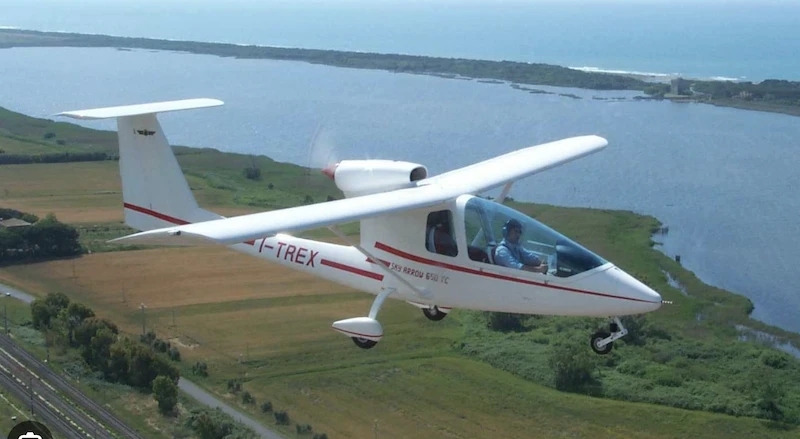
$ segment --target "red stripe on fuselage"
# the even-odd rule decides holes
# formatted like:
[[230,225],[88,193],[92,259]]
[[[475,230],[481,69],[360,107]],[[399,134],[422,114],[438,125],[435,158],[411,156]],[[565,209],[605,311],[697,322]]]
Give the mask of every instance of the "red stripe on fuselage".
[[381,281],[383,280],[384,276],[380,274],[369,271],[346,265],[333,261],[325,259],[321,259],[320,264],[355,274],[356,274],[376,280]]
[[389,246],[380,242],[376,242],[375,246],[376,248],[411,261],[419,263],[443,268],[455,271],[486,277],[542,287],[570,292],[597,296],[610,298],[624,300],[648,303],[658,303],[649,301],[603,293],[552,285],[513,277],[500,274],[485,272],[478,270],[428,259],[417,256]]

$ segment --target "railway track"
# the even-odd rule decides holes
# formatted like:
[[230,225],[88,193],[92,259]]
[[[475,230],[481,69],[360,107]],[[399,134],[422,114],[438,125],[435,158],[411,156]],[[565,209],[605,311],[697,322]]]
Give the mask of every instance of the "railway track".
[[[33,393],[34,413],[39,406],[43,419],[48,416],[47,422],[70,438],[79,438],[116,437],[134,439],[146,439],[106,409],[89,398],[65,379],[56,373],[5,335],[0,333],[0,373],[3,377],[3,383],[15,386],[16,391],[25,390],[22,396],[22,401],[29,401]],[[62,428],[71,432],[62,431]]]
[[69,439],[85,439],[63,415],[51,404],[43,404],[40,399],[41,395],[34,390],[34,398],[30,397],[31,393],[30,386],[25,384],[4,367],[0,367],[0,384],[18,399],[24,401],[29,401],[28,404],[33,406],[33,411],[36,418],[42,422],[50,429],[60,434]]

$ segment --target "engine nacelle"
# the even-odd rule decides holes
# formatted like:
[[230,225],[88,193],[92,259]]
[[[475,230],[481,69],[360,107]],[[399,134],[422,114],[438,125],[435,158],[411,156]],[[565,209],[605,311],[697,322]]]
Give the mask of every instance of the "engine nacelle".
[[337,187],[344,192],[346,198],[395,190],[414,186],[414,182],[427,178],[427,170],[424,166],[410,162],[386,160],[344,160],[331,167],[324,169],[324,173],[333,179]]

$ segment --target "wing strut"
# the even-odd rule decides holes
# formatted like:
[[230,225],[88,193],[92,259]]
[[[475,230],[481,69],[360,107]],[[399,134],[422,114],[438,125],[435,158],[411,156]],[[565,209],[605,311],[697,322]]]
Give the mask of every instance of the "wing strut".
[[421,299],[432,300],[434,295],[426,288],[421,289],[412,285],[412,284],[388,267],[379,259],[365,249],[348,238],[344,233],[339,230],[337,226],[333,225],[328,227],[333,233],[363,254],[381,268],[384,272],[398,280],[401,283],[407,287]]
[[496,202],[500,204],[502,204],[506,197],[507,197],[514,182],[510,180],[504,187],[501,193],[495,201]]

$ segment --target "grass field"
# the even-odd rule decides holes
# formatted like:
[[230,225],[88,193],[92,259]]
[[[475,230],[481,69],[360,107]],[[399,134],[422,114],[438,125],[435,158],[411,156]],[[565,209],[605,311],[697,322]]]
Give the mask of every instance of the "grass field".
[[[0,205],[41,215],[51,212],[80,229],[82,243],[94,252],[79,258],[0,268],[0,281],[37,295],[60,291],[118,324],[126,333],[139,334],[144,326],[181,348],[183,374],[271,425],[272,415],[260,413],[259,404],[269,400],[277,410],[288,410],[293,424],[279,428],[293,438],[294,423],[308,424],[332,438],[374,437],[389,438],[606,437],[610,438],[747,437],[798,437],[798,427],[783,428],[762,420],[563,393],[524,377],[546,373],[549,347],[537,341],[553,332],[583,331],[566,318],[523,335],[474,331],[475,313],[456,310],[442,322],[429,322],[418,310],[402,302],[388,301],[379,315],[387,336],[374,350],[363,351],[329,327],[334,320],[367,314],[373,297],[220,248],[115,250],[104,241],[131,232],[123,224],[117,162],[101,162],[0,166]],[[658,225],[657,220],[628,213],[510,203],[515,207],[557,228],[654,287],[675,304],[647,317],[652,324],[673,328],[676,339],[704,340],[703,350],[717,342],[736,347],[735,323],[744,323],[797,341],[797,336],[748,320],[749,300],[706,285],[676,263],[650,248],[650,231]],[[337,195],[328,180],[310,176],[298,166],[278,164],[266,158],[178,148],[180,163],[201,206],[228,215],[288,206]],[[105,387],[97,391],[130,417],[142,416],[146,402],[132,403],[120,388]],[[59,127],[57,137],[71,144],[80,141],[108,146],[108,135],[88,130]],[[242,378],[244,389],[256,396],[256,404],[243,405],[239,396],[228,394],[227,381]],[[246,180],[240,170],[255,159],[263,171],[262,181]],[[210,377],[192,377],[191,364],[208,361]],[[664,271],[671,273],[690,292],[687,297],[668,284]],[[612,371],[609,381],[640,382]],[[622,343],[616,362],[635,352]],[[35,137],[48,127],[38,127],[22,134]],[[529,362],[507,368],[506,359]],[[694,370],[706,366],[700,362],[687,364]],[[356,226],[347,226],[348,233],[357,233]],[[650,367],[658,372],[667,366]],[[321,232],[310,236],[330,237]]]
[[[457,354],[452,346],[460,341],[463,330],[459,310],[440,323],[429,322],[413,307],[392,300],[380,314],[387,335],[381,345],[370,351],[359,350],[347,339],[329,329],[332,320],[366,313],[371,297],[267,264],[247,263],[249,259],[223,250],[167,249],[92,255],[75,260],[76,279],[72,278],[72,260],[3,268],[0,272],[1,279],[38,294],[63,290],[74,300],[84,302],[121,325],[129,334],[141,332],[140,302],[147,304],[145,325],[181,346],[183,373],[191,377],[188,367],[196,361],[209,361],[211,376],[200,383],[238,405],[238,399],[227,393],[226,381],[237,377],[245,380],[244,388],[256,396],[256,405],[244,405],[255,417],[270,421],[258,411],[258,404],[269,399],[278,410],[287,410],[294,422],[310,424],[336,438],[370,438],[377,418],[380,437],[394,438],[483,437],[595,437],[680,438],[703,430],[703,437],[794,437],[795,431],[767,430],[763,421],[566,394],[533,383]],[[124,304],[114,282],[124,279],[129,283]],[[173,278],[167,262],[181,261],[180,276]],[[239,263],[235,277],[225,276],[225,268]],[[136,276],[145,282],[134,287]],[[173,310],[176,326],[172,327]]]

